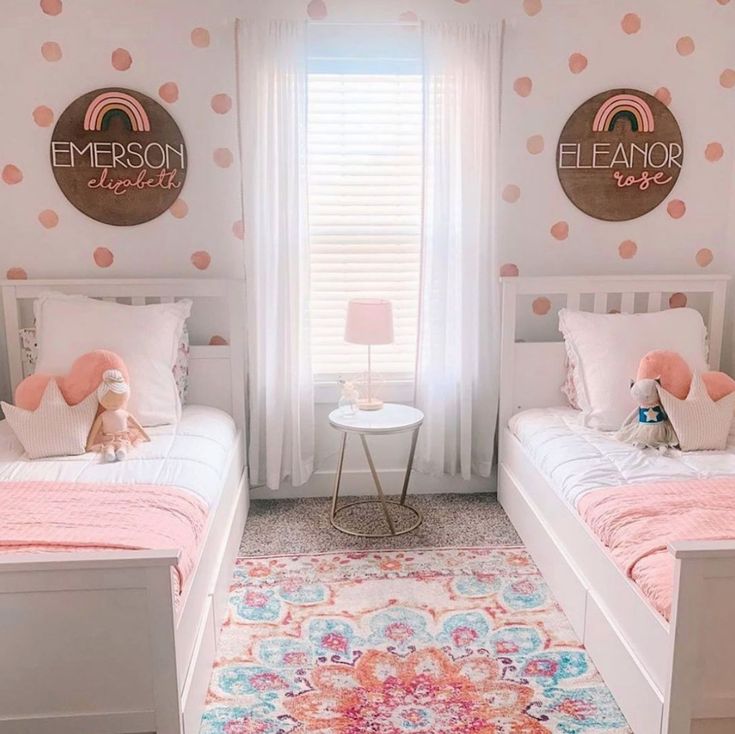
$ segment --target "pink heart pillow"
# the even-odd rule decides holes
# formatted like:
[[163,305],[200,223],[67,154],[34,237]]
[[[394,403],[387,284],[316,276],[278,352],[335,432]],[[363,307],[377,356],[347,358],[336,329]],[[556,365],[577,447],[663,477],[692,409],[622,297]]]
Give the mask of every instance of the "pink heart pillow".
[[56,380],[64,398],[69,405],[75,405],[79,403],[96,390],[102,380],[103,373],[109,369],[116,369],[121,370],[127,382],[129,380],[128,371],[121,357],[111,351],[103,350],[96,350],[85,354],[75,360],[68,375],[62,376],[54,376],[46,374],[34,374],[24,379],[17,387],[15,393],[15,405],[26,410],[36,410],[48,383],[52,379]]

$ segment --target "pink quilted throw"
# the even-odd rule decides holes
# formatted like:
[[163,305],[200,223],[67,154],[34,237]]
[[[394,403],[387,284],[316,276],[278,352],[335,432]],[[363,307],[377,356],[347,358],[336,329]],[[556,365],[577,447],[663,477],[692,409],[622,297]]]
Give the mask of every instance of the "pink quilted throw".
[[207,518],[207,507],[200,499],[183,490],[173,487],[149,485],[27,481],[0,483],[0,552],[49,552],[99,550],[158,550],[175,549],[179,551],[177,570],[179,589],[183,589],[187,579],[195,567],[199,545],[203,535]]
[[618,566],[636,583],[657,611],[668,620],[671,614],[674,567],[674,559],[667,549],[669,543],[678,540],[720,540],[735,539],[735,478],[730,478],[641,484],[601,489],[586,494],[579,503],[578,510],[583,519],[610,552]]

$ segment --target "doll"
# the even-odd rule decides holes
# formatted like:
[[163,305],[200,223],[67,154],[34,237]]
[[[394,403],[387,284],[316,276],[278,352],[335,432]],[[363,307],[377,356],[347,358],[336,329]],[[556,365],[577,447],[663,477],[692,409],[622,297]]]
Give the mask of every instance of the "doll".
[[90,431],[87,444],[87,451],[95,450],[101,452],[106,463],[125,459],[129,449],[142,441],[151,441],[141,424],[126,410],[130,389],[121,371],[114,369],[104,371],[102,381],[97,390],[98,400],[103,410],[96,418]]
[[678,439],[668,418],[661,405],[658,390],[661,380],[650,378],[642,378],[631,382],[631,395],[637,401],[638,406],[625,421],[617,433],[615,438],[635,446],[655,448],[661,451],[674,447],[678,444]]

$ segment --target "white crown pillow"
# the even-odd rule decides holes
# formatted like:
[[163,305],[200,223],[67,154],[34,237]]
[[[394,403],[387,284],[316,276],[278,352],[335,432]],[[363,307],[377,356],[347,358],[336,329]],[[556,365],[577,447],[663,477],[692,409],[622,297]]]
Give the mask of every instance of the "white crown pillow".
[[66,374],[78,356],[98,349],[105,349],[120,355],[128,369],[131,388],[129,409],[145,427],[175,423],[180,418],[181,406],[173,370],[184,323],[190,313],[192,302],[186,299],[178,302],[135,306],[57,293],[48,293],[40,295],[34,305],[38,351],[35,373]]
[[97,396],[94,392],[77,405],[71,406],[67,404],[55,379],[50,379],[38,407],[34,412],[3,402],[1,403],[6,419],[30,459],[58,456],[68,456],[85,454],[88,435],[97,412],[98,404]]

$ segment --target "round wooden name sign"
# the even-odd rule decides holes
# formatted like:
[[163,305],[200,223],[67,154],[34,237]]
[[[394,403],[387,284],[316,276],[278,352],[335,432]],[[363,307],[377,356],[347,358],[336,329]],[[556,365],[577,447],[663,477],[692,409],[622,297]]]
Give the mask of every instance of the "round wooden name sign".
[[167,210],[178,197],[185,180],[188,160],[183,136],[174,120],[158,102],[136,91],[119,88],[105,88],[90,92],[73,101],[60,116],[52,134],[50,158],[55,179],[66,197],[77,209],[97,221],[118,226],[135,225],[154,219]]
[[680,174],[683,162],[683,142],[678,123],[669,109],[656,98],[644,92],[630,89],[613,89],[586,100],[571,116],[560,134],[556,158],[558,176],[566,195],[580,210],[595,218],[610,221],[633,220],[654,209],[670,194]]

